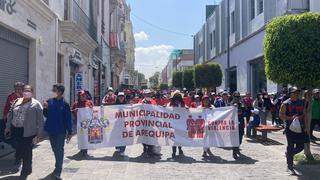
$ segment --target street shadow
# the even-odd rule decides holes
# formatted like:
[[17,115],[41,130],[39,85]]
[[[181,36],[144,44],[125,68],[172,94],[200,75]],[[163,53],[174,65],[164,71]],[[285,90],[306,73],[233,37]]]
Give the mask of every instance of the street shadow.
[[190,164],[198,162],[196,161],[197,160],[189,156],[183,155],[184,156],[179,155],[179,156],[174,157],[176,158],[167,158],[167,161],[173,162],[177,162],[183,164]]
[[38,179],[41,180],[55,180],[51,175],[51,174],[47,175],[46,177]]
[[0,179],[1,180],[19,180],[20,179],[19,176],[9,176],[1,178]]
[[11,164],[14,162],[10,160],[1,160],[0,172],[0,176],[14,175],[15,174],[19,172],[20,171],[19,169],[20,165],[15,165]]
[[257,136],[247,137],[250,139],[247,139],[247,142],[252,143],[259,143],[265,146],[281,145],[285,145],[284,144],[275,140],[269,138],[265,139],[262,136],[258,135]]

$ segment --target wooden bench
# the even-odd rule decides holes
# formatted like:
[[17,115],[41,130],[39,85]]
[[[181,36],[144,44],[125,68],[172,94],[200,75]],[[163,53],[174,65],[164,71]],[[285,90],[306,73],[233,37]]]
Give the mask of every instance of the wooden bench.
[[260,131],[262,134],[262,138],[263,140],[267,140],[267,134],[268,132],[277,131],[281,130],[281,128],[267,125],[261,125],[257,127],[256,127],[254,132],[253,133],[254,137],[256,135],[256,131]]

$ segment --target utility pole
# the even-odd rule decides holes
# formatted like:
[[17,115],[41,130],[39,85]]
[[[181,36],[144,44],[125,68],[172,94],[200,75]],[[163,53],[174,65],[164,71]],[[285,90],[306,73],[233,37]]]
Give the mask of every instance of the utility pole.
[[227,69],[225,79],[226,86],[227,90],[230,90],[230,0],[227,0]]

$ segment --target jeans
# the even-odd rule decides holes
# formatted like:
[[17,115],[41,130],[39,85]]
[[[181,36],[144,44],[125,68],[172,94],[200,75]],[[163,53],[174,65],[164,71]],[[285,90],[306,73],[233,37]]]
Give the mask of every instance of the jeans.
[[[175,146],[173,146],[172,149],[173,154],[176,154],[177,147]],[[182,151],[182,147],[180,146],[178,146],[179,152],[180,155]]]
[[287,132],[291,130],[286,129],[287,133],[286,131],[287,143],[288,143],[287,146],[287,151],[286,155],[288,168],[291,169],[293,168],[293,159],[294,155],[300,152],[304,149],[304,143],[302,142],[293,142],[293,138],[291,134]]
[[251,123],[248,124],[250,125],[248,125],[246,130],[247,130],[246,134],[248,135],[246,136],[251,136],[251,134],[252,130],[256,127],[259,127]]
[[23,136],[23,132],[24,132],[23,128],[19,128],[12,126],[11,128],[12,136],[16,138],[16,143],[17,141],[16,148],[16,153],[23,162],[22,168],[21,175],[26,176],[30,175],[32,172],[32,156],[33,142],[33,138],[36,136],[24,137]]
[[52,150],[54,154],[56,163],[55,164],[55,169],[53,173],[58,176],[60,176],[62,171],[63,160],[64,156],[64,149],[65,139],[66,135],[64,134],[59,134],[55,135],[49,135],[49,138]]
[[117,151],[121,152],[119,153],[124,153],[126,148],[126,146],[117,146],[119,147],[115,147]]

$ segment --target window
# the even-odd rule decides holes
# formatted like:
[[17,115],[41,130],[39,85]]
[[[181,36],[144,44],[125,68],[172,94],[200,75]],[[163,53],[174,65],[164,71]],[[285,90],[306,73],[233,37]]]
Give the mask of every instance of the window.
[[250,0],[250,20],[254,19],[255,17],[255,0]]
[[63,61],[62,63],[63,56],[60,54],[58,54],[57,65],[57,83],[63,83],[62,76],[63,78]]
[[210,50],[214,49],[213,48],[213,33],[210,33]]
[[235,33],[235,14],[234,10],[231,14],[231,32],[232,34]]
[[213,48],[217,47],[215,46],[216,42],[216,33],[215,29],[212,33],[213,35],[212,40],[213,44]]
[[258,8],[258,14],[259,14],[263,13],[264,9],[264,7],[263,0],[258,0],[258,5],[257,10]]

